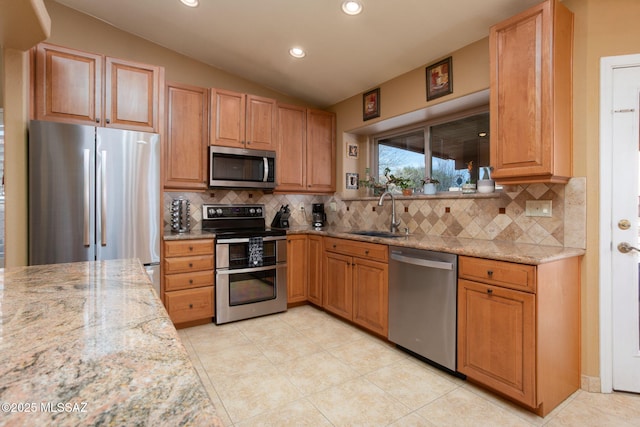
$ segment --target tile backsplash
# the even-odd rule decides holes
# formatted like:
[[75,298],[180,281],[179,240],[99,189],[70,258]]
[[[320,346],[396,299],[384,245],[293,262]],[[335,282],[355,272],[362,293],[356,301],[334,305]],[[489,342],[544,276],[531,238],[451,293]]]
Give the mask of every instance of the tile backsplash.
[[[555,184],[536,184],[507,186],[492,195],[472,196],[400,197],[396,198],[396,212],[402,223],[401,228],[408,227],[410,231],[433,235],[509,241],[579,248],[586,248],[586,178],[572,178],[567,185]],[[183,197],[191,201],[191,228],[197,230],[201,228],[201,204],[218,203],[256,203],[265,205],[266,219],[268,225],[281,205],[289,205],[292,213],[290,221],[292,226],[311,224],[311,204],[324,202],[329,226],[386,230],[389,224],[391,212],[390,199],[386,199],[381,207],[377,206],[377,198],[342,199],[338,196],[284,195],[265,193],[259,190],[216,190],[203,193],[165,193],[164,200],[165,209],[164,216],[165,231],[170,232],[169,210],[172,198]],[[529,217],[525,215],[526,200],[552,200],[552,217]],[[337,210],[330,209],[333,202]]]

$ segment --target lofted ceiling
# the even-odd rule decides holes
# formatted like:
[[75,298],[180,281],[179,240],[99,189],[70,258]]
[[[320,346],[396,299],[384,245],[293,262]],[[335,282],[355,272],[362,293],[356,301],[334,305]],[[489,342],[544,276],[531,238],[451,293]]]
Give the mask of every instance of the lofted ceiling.
[[[197,8],[186,7],[176,0],[57,0],[57,2],[104,21],[118,28],[205,63],[319,107],[326,107],[374,87],[390,79],[439,59],[462,47],[488,36],[489,27],[541,1],[534,0],[362,0],[365,10],[358,16],[348,16],[341,11],[342,0],[201,0]],[[287,53],[292,46],[302,46],[307,52],[306,58],[294,59]]]

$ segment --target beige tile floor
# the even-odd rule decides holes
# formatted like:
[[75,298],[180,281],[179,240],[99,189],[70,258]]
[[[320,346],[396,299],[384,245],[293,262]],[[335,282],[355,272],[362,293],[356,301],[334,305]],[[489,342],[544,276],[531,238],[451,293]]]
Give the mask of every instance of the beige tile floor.
[[311,306],[292,308],[284,313],[217,326],[211,324],[180,330],[180,336],[200,377],[225,424],[229,426],[539,426],[640,426],[640,395],[620,393],[604,395],[578,391],[545,418],[540,418],[481,389],[426,364],[382,341]]

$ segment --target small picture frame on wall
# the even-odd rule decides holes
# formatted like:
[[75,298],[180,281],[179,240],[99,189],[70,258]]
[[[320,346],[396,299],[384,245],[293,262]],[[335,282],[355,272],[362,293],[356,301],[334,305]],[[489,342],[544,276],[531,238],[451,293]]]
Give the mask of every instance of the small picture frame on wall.
[[346,146],[346,154],[348,158],[354,159],[358,159],[359,157],[359,147],[357,143],[347,143]]
[[377,88],[363,94],[363,121],[369,120],[380,116],[380,88]]
[[359,174],[357,173],[346,173],[346,189],[352,189],[357,190],[359,187]]
[[449,57],[426,67],[426,76],[427,102],[449,94],[453,93],[452,62],[452,57]]

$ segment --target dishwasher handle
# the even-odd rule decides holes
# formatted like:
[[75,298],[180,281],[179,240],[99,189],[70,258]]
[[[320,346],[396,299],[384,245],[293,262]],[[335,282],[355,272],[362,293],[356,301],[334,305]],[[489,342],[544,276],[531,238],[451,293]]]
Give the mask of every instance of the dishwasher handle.
[[453,265],[452,263],[437,261],[421,258],[419,258],[403,255],[397,252],[391,252],[391,259],[397,261],[404,263],[425,267],[446,270],[453,270]]

